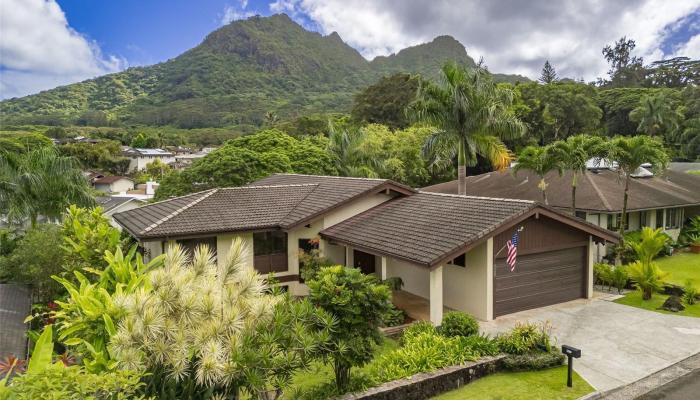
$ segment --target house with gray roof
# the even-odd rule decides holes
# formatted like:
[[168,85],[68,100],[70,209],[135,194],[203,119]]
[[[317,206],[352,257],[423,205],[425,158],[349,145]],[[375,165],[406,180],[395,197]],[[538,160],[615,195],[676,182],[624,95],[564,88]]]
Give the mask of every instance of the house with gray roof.
[[[638,230],[644,227],[663,228],[674,240],[678,238],[685,219],[700,214],[700,176],[690,174],[669,169],[657,176],[642,168],[633,175],[630,183],[626,225],[626,231]],[[592,166],[584,174],[577,177],[576,216],[600,227],[618,231],[623,204],[624,181],[616,169],[606,167]],[[533,171],[521,170],[517,174],[510,170],[499,172],[493,172],[467,177],[466,194],[537,201],[542,200],[542,193],[538,186],[540,179]],[[572,189],[571,191],[572,171],[566,171],[561,175],[555,171],[546,174],[548,204],[559,211],[571,212]],[[450,194],[458,193],[457,180],[422,188],[424,191]],[[596,252],[596,257],[601,260],[612,248],[601,245]]]
[[[205,243],[215,251],[219,260],[224,259],[234,239],[241,238],[248,248],[247,263],[263,274],[273,273],[279,284],[295,295],[305,295],[309,290],[300,279],[299,252],[316,248],[324,256],[339,264],[355,267],[380,279],[399,277],[404,285],[401,294],[426,305],[426,317],[439,324],[444,309],[464,310],[485,321],[520,310],[592,296],[592,262],[595,243],[618,242],[615,233],[533,201],[490,197],[450,195],[422,192],[389,180],[284,174],[276,174],[242,187],[212,189],[147,205],[113,215],[115,220],[141,244],[147,256],[160,255],[175,242],[190,250]],[[516,232],[519,236],[518,255],[514,270],[507,261],[506,244]]]

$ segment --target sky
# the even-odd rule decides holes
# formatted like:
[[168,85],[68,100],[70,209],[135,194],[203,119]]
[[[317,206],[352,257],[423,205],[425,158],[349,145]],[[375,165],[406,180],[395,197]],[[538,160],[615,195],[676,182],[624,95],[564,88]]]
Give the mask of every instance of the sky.
[[550,60],[560,76],[591,81],[606,74],[607,68],[600,49],[625,35],[638,43],[635,53],[647,62],[681,55],[700,60],[700,0],[482,0],[274,0],[99,0],[0,0],[0,98],[18,97],[128,68],[165,61],[199,44],[208,33],[226,24],[255,15],[286,13],[305,28],[327,34],[337,31],[344,40],[368,59],[397,52],[403,48],[430,41],[437,35],[451,35],[461,42],[474,59],[483,58],[490,71],[521,74],[536,80],[545,60]]

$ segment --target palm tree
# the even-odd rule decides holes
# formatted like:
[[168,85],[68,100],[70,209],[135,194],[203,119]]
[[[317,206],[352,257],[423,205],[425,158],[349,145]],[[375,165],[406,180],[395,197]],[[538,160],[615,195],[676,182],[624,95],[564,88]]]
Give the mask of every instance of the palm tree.
[[88,182],[82,174],[77,161],[72,157],[62,156],[52,147],[44,147],[22,154],[0,153],[0,213],[6,214],[10,222],[17,223],[28,219],[35,225],[39,214],[50,218],[58,218],[71,203],[81,206],[93,206],[94,200]]
[[420,86],[417,100],[409,108],[409,112],[414,120],[432,125],[437,130],[426,140],[425,151],[438,163],[444,158],[451,160],[457,157],[459,188],[459,194],[466,194],[466,167],[477,165],[477,154],[488,159],[495,168],[500,170],[508,167],[512,157],[510,152],[501,140],[519,137],[525,132],[525,125],[509,110],[513,99],[513,91],[495,85],[488,71],[479,66],[473,69],[468,69],[455,63],[446,63],[442,69],[442,78],[439,84],[428,82]]
[[329,140],[327,149],[333,160],[335,168],[341,176],[360,177],[377,177],[376,169],[377,165],[377,160],[370,159],[363,150],[362,147],[366,137],[366,132],[362,129],[338,129],[329,123]]
[[[660,140],[644,135],[628,137],[618,136],[609,141],[605,146],[606,158],[610,160],[618,163],[618,172],[625,182],[624,187],[623,205],[619,228],[619,233],[622,238],[624,233],[626,222],[627,207],[629,195],[629,185],[632,178],[632,174],[645,163],[651,163],[651,168],[656,174],[666,169],[669,161],[669,157]],[[619,264],[624,243],[621,242],[617,249],[616,263]]]
[[588,159],[601,159],[603,141],[601,138],[588,135],[578,135],[569,137],[564,141],[558,141],[552,144],[552,154],[560,164],[563,169],[571,171],[572,175],[571,188],[572,190],[571,195],[572,199],[571,208],[572,215],[576,215],[576,193],[579,175],[586,174]]
[[640,104],[629,113],[629,119],[638,123],[637,131],[653,137],[658,134],[665,135],[671,134],[679,127],[679,121],[684,117],[677,111],[672,109],[670,101],[662,94],[655,96],[645,96],[640,100]]
[[536,146],[528,146],[520,153],[517,159],[517,164],[513,167],[513,171],[516,175],[521,170],[525,169],[533,171],[540,179],[537,187],[541,190],[544,204],[548,204],[548,200],[546,190],[548,185],[545,179],[546,174],[553,170],[558,170],[561,174],[562,170],[562,165],[554,154],[551,145],[546,147]]
[[630,265],[628,270],[630,277],[636,284],[639,289],[642,293],[642,299],[647,300],[651,299],[653,292],[661,288],[663,280],[667,273],[659,269],[658,264],[652,261],[665,246],[669,239],[667,235],[662,232],[662,228],[654,229],[647,227],[642,228],[639,242],[631,242],[629,245],[635,253],[638,259]]

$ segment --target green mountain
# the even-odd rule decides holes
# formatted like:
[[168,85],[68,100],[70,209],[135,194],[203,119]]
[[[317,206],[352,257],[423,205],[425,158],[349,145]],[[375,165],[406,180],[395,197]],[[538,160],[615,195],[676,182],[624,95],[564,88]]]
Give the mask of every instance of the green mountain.
[[[417,73],[429,77],[436,77],[439,68],[446,60],[455,60],[470,65],[475,64],[461,43],[449,36],[440,36],[431,42],[404,49],[396,54],[367,61],[335,33],[325,36],[306,30],[283,14],[266,17],[255,17],[242,21],[236,21],[209,34],[201,44],[170,60],[152,66],[131,68],[119,73],[111,74],[27,96],[0,102],[1,124],[50,124],[60,122],[100,125],[115,120],[129,124],[172,125],[184,128],[260,125],[267,112],[274,112],[281,118],[324,112],[345,112],[349,110],[353,93],[373,83],[382,76],[400,72]],[[498,75],[496,79],[527,81],[524,77]]]

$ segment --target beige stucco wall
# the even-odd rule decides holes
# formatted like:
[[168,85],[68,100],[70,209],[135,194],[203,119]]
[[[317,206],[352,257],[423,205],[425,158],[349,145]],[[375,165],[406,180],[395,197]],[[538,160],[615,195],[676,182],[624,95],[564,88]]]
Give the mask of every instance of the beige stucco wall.
[[217,262],[220,263],[224,262],[228,256],[234,239],[238,237],[243,241],[245,248],[245,265],[253,266],[253,237],[252,233],[246,232],[247,233],[229,234],[225,234],[217,236]]
[[358,199],[334,210],[324,216],[323,217],[323,228],[327,228],[355,215],[374,207],[392,198],[392,197],[382,193],[378,193],[373,195]]
[[445,306],[468,313],[480,320],[487,321],[493,319],[493,261],[489,254],[493,255],[493,243],[491,239],[466,253],[466,268],[449,264],[445,266],[443,286]]
[[428,268],[404,261],[391,258],[387,259],[387,277],[401,277],[404,283],[403,290],[427,299],[430,297],[429,282],[429,272]]

